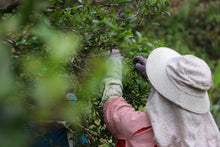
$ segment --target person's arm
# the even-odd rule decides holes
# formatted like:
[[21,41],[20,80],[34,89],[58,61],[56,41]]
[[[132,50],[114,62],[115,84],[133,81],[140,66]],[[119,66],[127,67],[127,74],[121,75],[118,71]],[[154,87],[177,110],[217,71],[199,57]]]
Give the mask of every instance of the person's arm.
[[[152,131],[151,125],[147,114],[146,112],[137,111],[121,97],[113,97],[105,104],[103,109],[105,122],[110,132],[118,139],[122,139],[126,140],[126,138],[131,137],[137,133],[139,133],[143,131],[150,130]],[[153,140],[153,134],[152,132],[147,135],[151,134],[149,135],[151,136]]]
[[[104,80],[105,84],[105,89],[103,95],[102,101],[104,105],[103,111],[104,113],[105,122],[110,132],[118,139],[122,139],[126,140],[127,137],[131,137],[137,133],[139,133],[148,129],[152,129],[150,123],[149,119],[146,112],[135,111],[135,109],[122,98],[122,88],[121,76],[122,66],[120,58],[115,57],[108,59],[108,63],[111,63],[110,70],[107,75],[108,75],[106,79]],[[154,133],[149,133],[152,134]]]
[[113,97],[121,97],[122,95],[122,75],[122,60],[123,58],[120,53],[119,50],[113,49],[112,52],[112,54],[106,62],[106,66],[108,66],[107,71],[104,82],[105,82],[105,89],[103,95],[101,104],[104,105],[107,101]]
[[120,79],[112,78],[108,77],[110,78],[107,78],[104,80],[105,84],[105,88],[102,99],[102,105],[103,105],[110,99],[114,97],[121,97],[122,95],[122,87],[123,89],[122,83]]

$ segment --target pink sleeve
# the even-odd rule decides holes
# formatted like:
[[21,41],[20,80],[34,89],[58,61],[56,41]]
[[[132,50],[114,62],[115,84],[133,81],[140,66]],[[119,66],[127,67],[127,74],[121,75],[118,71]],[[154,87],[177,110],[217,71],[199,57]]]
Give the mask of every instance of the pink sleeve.
[[151,126],[148,116],[146,112],[134,111],[136,110],[121,97],[115,97],[113,98],[112,98],[105,104],[103,109],[105,122],[109,130],[113,135],[115,137],[118,139],[123,139],[131,136],[140,129],[152,127]]

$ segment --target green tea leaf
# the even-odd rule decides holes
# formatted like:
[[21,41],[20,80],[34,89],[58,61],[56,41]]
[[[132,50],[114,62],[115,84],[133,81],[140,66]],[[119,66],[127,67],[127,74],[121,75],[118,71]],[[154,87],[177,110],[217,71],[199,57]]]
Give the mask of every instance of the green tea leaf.
[[215,87],[217,87],[220,82],[220,60],[216,68],[214,75],[213,82]]

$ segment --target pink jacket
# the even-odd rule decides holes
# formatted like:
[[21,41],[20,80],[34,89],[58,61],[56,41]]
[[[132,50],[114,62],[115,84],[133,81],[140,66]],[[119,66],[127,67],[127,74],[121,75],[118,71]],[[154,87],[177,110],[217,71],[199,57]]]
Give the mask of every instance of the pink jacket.
[[[109,130],[117,140],[124,140],[125,144],[126,147],[155,147],[156,145],[153,140],[154,136],[152,128],[150,121],[146,112],[134,111],[136,110],[121,97],[113,97],[115,98],[111,98],[108,102],[106,102],[103,109],[105,122]],[[141,131],[139,130],[144,130],[145,131]]]

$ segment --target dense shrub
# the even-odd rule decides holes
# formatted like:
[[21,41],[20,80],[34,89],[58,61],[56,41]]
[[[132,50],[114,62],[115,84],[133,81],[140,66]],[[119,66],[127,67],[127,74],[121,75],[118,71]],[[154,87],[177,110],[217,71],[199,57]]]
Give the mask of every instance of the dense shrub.
[[[0,36],[2,41],[0,43],[0,112],[2,125],[0,125],[0,142],[5,146],[26,146],[29,140],[28,135],[24,133],[24,125],[33,122],[42,122],[64,120],[68,122],[68,129],[73,132],[73,139],[82,134],[86,135],[91,146],[115,146],[115,141],[104,124],[102,109],[100,102],[102,95],[102,82],[106,71],[105,62],[106,56],[102,54],[110,49],[115,48],[120,49],[121,53],[125,57],[124,62],[123,74],[124,98],[137,110],[144,110],[145,105],[151,85],[137,73],[133,67],[132,62],[133,58],[137,55],[147,56],[152,49],[161,46],[167,46],[177,50],[182,54],[189,53],[195,54],[206,60],[214,72],[219,56],[219,20],[219,2],[193,1],[193,4],[185,2],[180,10],[177,14],[173,15],[168,10],[170,6],[168,0],[100,0],[86,1],[76,0],[24,0],[18,7],[10,12],[0,14]],[[216,120],[220,123],[219,90],[219,66],[215,74],[215,86],[211,89],[210,94],[213,104],[211,108]],[[72,91],[78,99],[75,105],[73,106],[65,101],[65,94]],[[76,142],[79,146],[83,145]]]
[[[105,69],[103,53],[112,48],[118,48],[125,57],[123,82],[124,86],[124,97],[138,110],[143,110],[147,98],[150,85],[139,75],[135,71],[132,64],[133,58],[137,55],[147,56],[152,49],[165,44],[157,40],[149,41],[149,35],[142,36],[141,30],[152,25],[158,25],[154,21],[155,17],[170,14],[167,12],[169,5],[168,0],[133,1],[127,0],[107,0],[100,3],[94,2],[75,0],[76,1],[52,0],[48,1],[40,0],[25,0],[12,12],[1,14],[0,32],[2,40],[0,54],[1,58],[1,97],[0,106],[1,119],[5,122],[0,126],[1,130],[0,140],[4,146],[23,146],[28,143],[28,135],[24,133],[23,127],[31,121],[38,122],[65,120],[70,123],[69,129],[78,134],[86,134],[90,144],[96,146],[104,144],[113,146],[115,142],[111,135],[104,124],[102,110],[100,103],[102,92],[99,90],[105,74]],[[78,100],[74,107],[66,103],[64,98],[65,94],[72,91],[77,96]],[[11,138],[16,138],[12,143]]]

